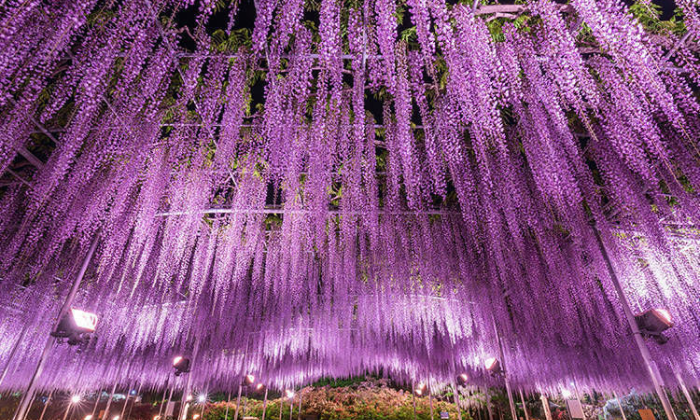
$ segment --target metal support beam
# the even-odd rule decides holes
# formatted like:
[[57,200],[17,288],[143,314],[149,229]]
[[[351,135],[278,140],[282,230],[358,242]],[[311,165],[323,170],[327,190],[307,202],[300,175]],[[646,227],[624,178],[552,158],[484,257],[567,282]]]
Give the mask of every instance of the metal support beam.
[[658,396],[661,402],[668,420],[676,420],[676,417],[663,386],[662,378],[658,374],[658,369],[655,363],[652,359],[646,343],[642,336],[616,272],[615,271],[600,234],[595,224],[591,224],[594,235],[607,269],[610,278],[616,291],[626,319],[633,334],[635,342],[637,346],[648,374],[652,382]]
[[[55,341],[53,337],[48,335],[46,342],[35,371],[30,380],[26,391],[22,398],[13,418],[13,420],[24,420],[27,414],[32,398],[37,386],[37,381],[43,371]],[[85,258],[60,311],[55,321],[51,331],[55,331],[62,319],[68,312],[76,296],[86,271],[97,247],[99,236],[96,234]]]
[[684,395],[687,401],[692,413],[695,420],[700,420],[700,416],[690,394],[682,377],[678,371],[674,369],[674,374],[678,382],[682,392]]

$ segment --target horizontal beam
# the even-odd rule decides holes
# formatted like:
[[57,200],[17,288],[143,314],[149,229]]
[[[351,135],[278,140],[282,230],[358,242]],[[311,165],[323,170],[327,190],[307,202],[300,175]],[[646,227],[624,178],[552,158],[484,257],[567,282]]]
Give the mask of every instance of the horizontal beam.
[[[338,209],[331,209],[320,212],[312,210],[302,209],[286,209],[264,208],[254,209],[210,208],[201,210],[187,211],[172,211],[157,213],[155,217],[168,217],[177,216],[215,214],[257,214],[302,215],[324,213],[322,214],[345,215],[366,215],[372,213],[365,211],[361,211],[351,210],[347,211]],[[378,211],[377,214],[382,215],[401,215],[406,216],[429,215],[461,215],[460,211],[438,210],[396,211]]]

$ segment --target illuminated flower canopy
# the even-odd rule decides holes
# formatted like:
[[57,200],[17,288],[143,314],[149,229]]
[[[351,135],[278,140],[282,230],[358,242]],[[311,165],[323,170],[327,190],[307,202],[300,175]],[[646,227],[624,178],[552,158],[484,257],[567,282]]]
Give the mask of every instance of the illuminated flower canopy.
[[[7,2],[0,18],[0,171],[5,181],[0,191],[0,360],[6,360],[20,342],[1,388],[26,387],[58,311],[94,240],[98,245],[73,306],[98,315],[97,330],[80,352],[64,344],[55,347],[40,380],[40,386],[95,389],[115,382],[161,388],[167,379],[199,388],[231,389],[248,373],[277,389],[293,388],[319,378],[381,372],[399,381],[425,380],[448,383],[464,372],[473,384],[498,385],[502,379],[485,371],[484,362],[499,353],[497,333],[502,337],[509,380],[518,388],[546,390],[574,380],[583,388],[651,387],[593,232],[599,231],[634,311],[666,307],[675,321],[666,345],[648,344],[663,376],[678,369],[692,385],[700,373],[699,268],[700,106],[695,89],[700,81],[700,11],[693,0],[678,1],[685,22],[642,26],[632,12],[655,16],[615,0],[530,1],[522,5],[454,4],[443,0],[291,1],[260,0],[253,4],[190,0],[48,1]],[[191,372],[174,379],[172,361],[183,354],[191,360]]]

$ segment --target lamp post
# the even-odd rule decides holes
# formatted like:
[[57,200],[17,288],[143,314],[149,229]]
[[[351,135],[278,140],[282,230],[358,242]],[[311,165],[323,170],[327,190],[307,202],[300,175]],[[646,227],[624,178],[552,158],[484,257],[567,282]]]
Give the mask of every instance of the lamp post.
[[[27,389],[22,398],[14,415],[13,420],[24,420],[26,416],[37,386],[37,381],[44,369],[46,362],[54,344],[54,338],[49,335],[47,339],[36,368],[28,384]],[[74,300],[86,271],[97,247],[99,237],[96,233],[87,254],[74,281],[55,322],[54,322],[51,332],[55,331],[64,317],[68,312]]]
[[610,278],[617,293],[626,319],[633,333],[634,339],[640,353],[645,366],[657,394],[661,402],[668,420],[676,420],[676,418],[667,395],[663,388],[663,383],[657,371],[658,369],[655,363],[652,359],[646,343],[643,338],[618,277],[615,271],[602,239],[600,233],[593,222],[591,225],[595,238],[604,261]]

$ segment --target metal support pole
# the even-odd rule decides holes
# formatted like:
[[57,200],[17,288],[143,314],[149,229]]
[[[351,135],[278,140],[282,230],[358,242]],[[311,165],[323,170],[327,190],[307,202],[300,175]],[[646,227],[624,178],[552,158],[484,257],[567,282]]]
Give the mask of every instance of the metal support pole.
[[293,397],[294,399],[293,395],[290,399],[290,420],[294,419],[293,418],[293,414],[294,402]]
[[28,327],[29,323],[25,322],[21,331],[20,335],[16,341],[8,357],[6,362],[0,375],[0,384],[2,384],[9,370],[11,362],[14,358],[15,354],[20,346],[20,345],[26,334]]
[[434,420],[433,406],[432,397],[432,392],[429,392],[429,400],[430,412],[430,416],[431,420]]
[[412,389],[411,387],[412,393],[411,392],[412,396],[413,414],[413,420],[416,420],[416,408],[415,393],[414,382],[412,382]]
[[[26,391],[23,396],[12,420],[24,420],[29,409],[37,384],[37,380],[42,373],[47,360],[55,341],[53,337],[48,335],[46,342],[35,371],[30,380]],[[52,332],[57,328],[61,320],[68,312],[73,302],[89,264],[97,247],[99,236],[95,235],[88,252],[74,281],[55,322],[53,323]]]
[[519,391],[519,392],[524,413],[525,416],[525,420],[530,420],[529,414],[528,411],[522,390],[521,388]]
[[613,390],[613,395],[619,406],[623,420],[627,420],[625,412],[623,407],[619,398]]
[[298,420],[301,420],[302,402],[303,394],[303,388],[300,388],[299,395],[299,405]]
[[[186,384],[183,393],[181,405],[178,420],[184,420],[187,414],[187,410],[189,407],[189,403],[187,399],[191,391],[192,375],[190,372],[187,376]],[[201,340],[201,336],[196,336],[193,354],[191,359],[191,363],[190,370],[193,372],[200,346]]]
[[284,401],[284,397],[283,395],[280,399],[280,407],[279,420],[282,420],[282,412]]
[[70,403],[68,404],[65,412],[63,418],[63,420],[66,420],[68,416],[70,410],[72,406],[72,402],[68,402]]
[[552,420],[552,417],[550,409],[549,404],[548,398],[544,395],[541,395],[541,399],[543,406],[543,407],[545,414],[545,419],[548,420]]
[[[493,413],[491,405],[490,392],[489,394],[488,389],[487,387],[485,392],[486,398],[486,403],[489,419],[489,420],[493,420]],[[552,419],[548,419],[546,420],[550,420]]]
[[131,412],[133,409],[133,408],[136,403],[136,398],[139,395],[142,388],[143,383],[141,383],[138,388],[137,391],[136,396],[133,401],[131,407],[130,407],[128,412],[126,418],[122,418],[119,420],[128,420],[130,417]]
[[460,404],[459,391],[455,381],[454,382],[453,380],[452,385],[454,391],[453,395],[454,403],[457,409],[458,420],[462,420],[461,408]]
[[228,395],[227,399],[227,403],[225,412],[225,416],[224,420],[227,420],[229,410],[231,395],[230,389]]
[[674,373],[677,380],[684,395],[693,414],[695,420],[700,420],[700,416],[690,394],[682,377],[679,372],[674,369]]
[[268,389],[266,387],[265,392],[263,404],[262,419],[260,420],[265,420],[266,410],[268,393]]
[[102,418],[104,420],[108,419],[109,411],[114,395],[116,388],[117,385],[115,381],[115,383],[108,398],[108,399],[104,414]]
[[242,388],[242,384],[240,382],[239,384],[238,394],[237,398],[236,407],[234,418],[234,420],[238,420],[239,409],[241,397]]
[[102,389],[99,389],[97,394],[95,403],[93,407],[93,409],[91,413],[91,419],[95,419],[95,415],[98,405],[99,404],[102,391]]
[[619,298],[624,314],[631,329],[637,346],[639,350],[648,373],[651,379],[657,394],[661,402],[668,420],[677,420],[667,396],[664,390],[662,379],[657,374],[657,368],[655,362],[653,362],[646,343],[642,336],[621,285],[598,230],[592,223],[591,227],[603,258],[608,272]]
[[125,414],[129,399],[130,395],[130,390],[128,386],[127,389],[125,401],[121,412],[119,418],[120,420],[124,420],[124,414]]
[[45,413],[49,404],[51,403],[54,391],[52,390],[48,397],[43,409],[42,410],[39,420],[43,420]]
[[501,368],[502,368],[505,385],[509,402],[512,420],[518,420],[517,413],[513,396],[512,391],[509,380],[509,372],[506,365],[505,357],[500,333],[497,326],[495,318],[492,313],[492,318],[494,330],[496,334],[499,350]]

